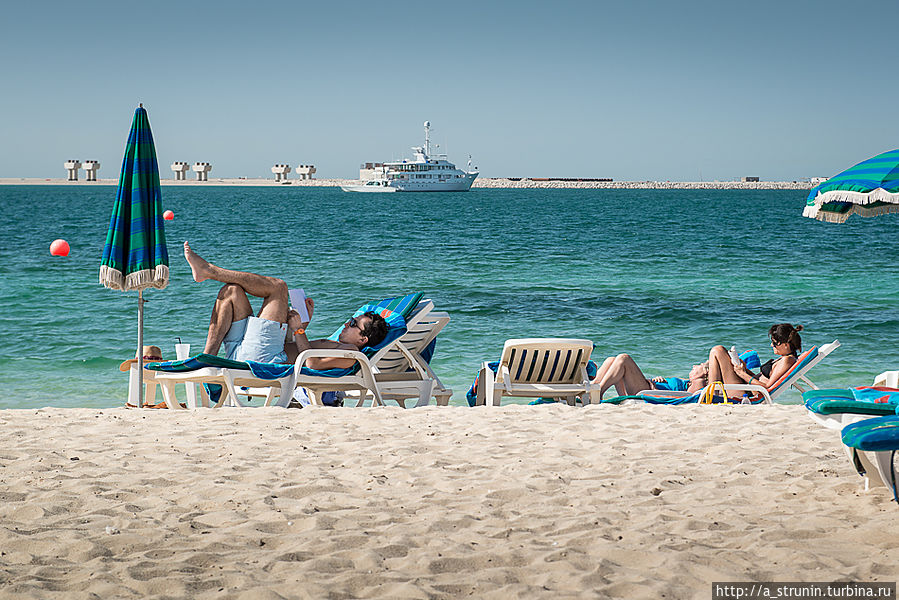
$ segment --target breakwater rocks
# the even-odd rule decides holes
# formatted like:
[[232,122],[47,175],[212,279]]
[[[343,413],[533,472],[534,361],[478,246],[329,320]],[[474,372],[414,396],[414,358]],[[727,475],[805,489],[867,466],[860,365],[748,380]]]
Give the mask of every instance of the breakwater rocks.
[[473,184],[472,188],[552,188],[575,189],[722,189],[757,190],[785,189],[808,190],[814,186],[808,182],[784,182],[762,181],[755,182],[719,181],[708,182],[606,181],[547,180],[492,178],[477,178]]
[[[479,178],[474,181],[472,188],[534,188],[557,189],[718,189],[755,190],[809,190],[814,186],[808,182],[779,182],[767,181],[753,182],[719,181],[709,182],[603,181],[597,180],[506,178]],[[208,181],[186,180],[179,181],[168,179],[159,180],[162,186],[265,186],[330,187],[351,184],[361,184],[361,180],[327,179],[276,181],[272,179],[250,178],[209,178]],[[93,181],[67,181],[62,179],[12,178],[0,178],[0,185],[84,185],[91,186],[116,185],[118,180],[108,179]]]

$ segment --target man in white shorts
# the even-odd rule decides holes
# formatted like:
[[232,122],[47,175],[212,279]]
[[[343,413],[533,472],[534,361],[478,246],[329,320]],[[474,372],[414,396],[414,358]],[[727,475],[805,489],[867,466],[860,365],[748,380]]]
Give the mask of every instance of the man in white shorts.
[[[210,263],[191,250],[189,243],[184,242],[184,253],[195,281],[214,280],[224,284],[218,294],[212,313],[204,353],[216,355],[223,346],[227,358],[234,360],[282,363],[293,362],[300,352],[309,348],[331,348],[357,350],[380,343],[386,337],[388,326],[380,315],[369,313],[349,319],[345,324],[338,340],[308,340],[304,332],[309,322],[302,322],[300,315],[289,307],[288,289],[284,280],[247,272],[227,270]],[[355,364],[354,359],[328,358],[310,358],[305,365],[314,369],[349,368]],[[263,303],[258,315],[254,315],[248,296],[263,298]],[[311,318],[314,306],[311,299],[307,299],[307,309]],[[287,341],[287,331],[293,331],[293,341]]]

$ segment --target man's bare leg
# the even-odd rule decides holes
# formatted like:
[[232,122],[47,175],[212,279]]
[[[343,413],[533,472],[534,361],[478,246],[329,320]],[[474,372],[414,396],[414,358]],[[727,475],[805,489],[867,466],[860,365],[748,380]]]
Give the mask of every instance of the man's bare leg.
[[217,355],[222,342],[234,322],[242,320],[253,314],[252,307],[246,294],[242,288],[234,284],[225,284],[220,290],[212,311],[209,329],[203,353]]
[[270,320],[285,323],[289,304],[287,286],[283,280],[253,273],[224,269],[207,261],[191,250],[188,242],[184,242],[184,255],[192,270],[192,274],[195,281],[200,282],[210,279],[223,283],[237,285],[247,294],[264,299],[258,317]]
[[619,395],[627,395],[648,389],[652,389],[652,385],[644,375],[634,360],[627,354],[620,354],[613,361],[599,381],[601,398],[609,387],[614,385]]

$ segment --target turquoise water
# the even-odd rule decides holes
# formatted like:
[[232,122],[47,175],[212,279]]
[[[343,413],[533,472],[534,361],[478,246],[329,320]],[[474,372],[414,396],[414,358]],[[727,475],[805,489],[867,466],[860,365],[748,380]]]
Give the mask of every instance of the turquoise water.
[[[167,226],[172,278],[167,289],[145,291],[145,343],[158,345],[171,357],[176,335],[200,351],[218,284],[193,282],[179,246],[186,238],[202,256],[220,265],[283,277],[291,287],[304,287],[318,302],[309,335],[325,337],[364,300],[422,290],[453,318],[440,337],[434,368],[460,403],[482,359],[496,359],[505,339],[517,337],[586,337],[596,342],[595,359],[626,351],[632,354],[648,375],[683,375],[717,343],[755,349],[768,358],[767,328],[775,322],[803,323],[805,345],[840,340],[843,346],[810,374],[824,388],[868,383],[883,370],[899,368],[899,282],[897,214],[875,219],[853,218],[843,225],[821,223],[801,217],[805,191],[647,190],[479,190],[457,194],[348,194],[336,188],[163,187],[163,204],[177,215]],[[99,263],[115,192],[115,187],[0,186],[0,229],[0,408],[120,406],[127,396],[127,375],[119,372],[118,362],[133,356],[136,343],[137,294],[108,290],[98,284]],[[50,257],[48,247],[55,238],[66,238],[73,250],[68,258]],[[785,401],[798,402],[799,394],[790,391]]]

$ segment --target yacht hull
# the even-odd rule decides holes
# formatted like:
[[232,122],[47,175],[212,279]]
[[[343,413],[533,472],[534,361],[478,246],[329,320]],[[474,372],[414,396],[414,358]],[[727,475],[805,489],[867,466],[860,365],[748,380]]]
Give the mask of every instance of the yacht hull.
[[350,185],[341,185],[340,188],[344,191],[351,192],[374,193],[387,193],[399,191],[398,189],[392,187],[382,186],[351,185]]

